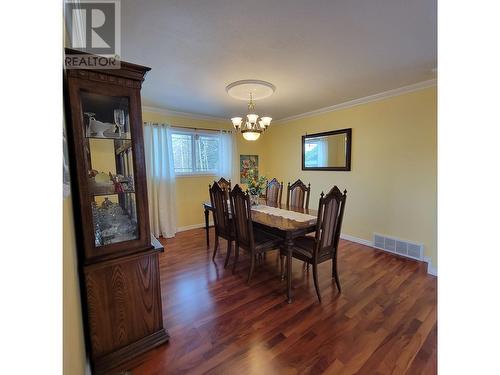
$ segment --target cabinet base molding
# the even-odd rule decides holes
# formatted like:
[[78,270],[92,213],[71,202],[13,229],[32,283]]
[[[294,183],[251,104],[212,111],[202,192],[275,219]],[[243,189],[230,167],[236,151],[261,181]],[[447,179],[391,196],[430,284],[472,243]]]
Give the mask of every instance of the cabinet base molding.
[[124,347],[107,355],[102,356],[95,359],[94,371],[96,375],[113,374],[111,370],[115,369],[129,361],[135,357],[148,351],[168,341],[170,336],[166,330],[162,328],[158,331]]

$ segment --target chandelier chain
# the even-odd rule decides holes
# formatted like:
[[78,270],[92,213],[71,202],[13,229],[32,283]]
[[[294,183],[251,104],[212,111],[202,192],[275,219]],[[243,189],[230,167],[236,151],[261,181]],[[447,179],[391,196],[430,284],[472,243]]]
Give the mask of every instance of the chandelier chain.
[[255,109],[255,105],[253,101],[253,96],[251,92],[250,93],[250,100],[248,106],[248,110],[253,110]]

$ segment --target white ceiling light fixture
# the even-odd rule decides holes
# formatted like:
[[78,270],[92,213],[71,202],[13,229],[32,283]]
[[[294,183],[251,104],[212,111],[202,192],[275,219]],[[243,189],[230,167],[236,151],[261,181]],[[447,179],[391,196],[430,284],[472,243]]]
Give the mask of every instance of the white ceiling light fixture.
[[232,83],[226,87],[226,90],[229,95],[240,100],[245,100],[249,99],[248,108],[249,114],[247,114],[243,124],[243,117],[236,117],[230,118],[235,129],[240,131],[245,139],[249,141],[256,141],[260,136],[270,125],[272,118],[267,116],[261,117],[255,113],[255,105],[254,100],[264,99],[272,95],[276,89],[275,86],[268,82],[257,80],[240,80]]

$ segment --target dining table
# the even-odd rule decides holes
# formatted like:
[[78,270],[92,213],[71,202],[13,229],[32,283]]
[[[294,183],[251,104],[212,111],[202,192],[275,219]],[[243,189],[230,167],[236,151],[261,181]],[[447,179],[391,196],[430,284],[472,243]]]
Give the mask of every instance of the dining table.
[[[303,236],[316,230],[317,218],[317,210],[300,207],[289,206],[279,203],[267,203],[265,199],[259,199],[259,204],[251,206],[251,210],[252,220],[255,226],[267,231],[279,237],[283,240],[283,248],[286,252],[286,258],[287,302],[292,304],[292,254],[294,242],[297,237]],[[204,202],[203,206],[205,217],[206,241],[208,249],[210,244],[209,233],[209,215],[213,210],[211,202]]]

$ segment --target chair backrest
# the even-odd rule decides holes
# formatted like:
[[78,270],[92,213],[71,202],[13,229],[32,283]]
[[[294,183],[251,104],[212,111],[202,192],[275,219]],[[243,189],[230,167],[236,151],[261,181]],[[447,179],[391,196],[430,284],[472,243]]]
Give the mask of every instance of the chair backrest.
[[221,177],[217,183],[222,189],[232,190],[231,189],[231,179],[227,180],[225,178]]
[[308,209],[310,190],[310,184],[307,186],[299,179],[291,185],[288,182],[287,191],[287,206],[299,207]]
[[249,249],[253,248],[254,243],[253,230],[253,226],[251,216],[251,205],[248,193],[244,193],[238,184],[230,191],[231,212],[235,229],[236,240],[239,246],[245,247]]
[[227,191],[222,189],[216,181],[213,185],[209,186],[209,190],[211,203],[213,210],[214,221],[214,225],[216,232],[220,235],[225,235],[227,236],[231,234],[231,229],[229,217],[229,209],[227,199]]
[[229,201],[229,192],[231,189],[231,179],[227,180],[225,178],[221,177],[217,183],[221,189],[225,191],[227,201],[228,199]]
[[340,235],[346,199],[346,191],[345,189],[343,195],[336,185],[335,185],[325,196],[322,191],[319,202],[316,236],[316,244],[315,255],[317,255],[326,252],[331,252],[337,249]]
[[272,179],[272,180],[267,183],[266,190],[266,203],[270,205],[277,205],[281,204],[282,197],[283,183],[282,181],[281,183],[275,178]]

